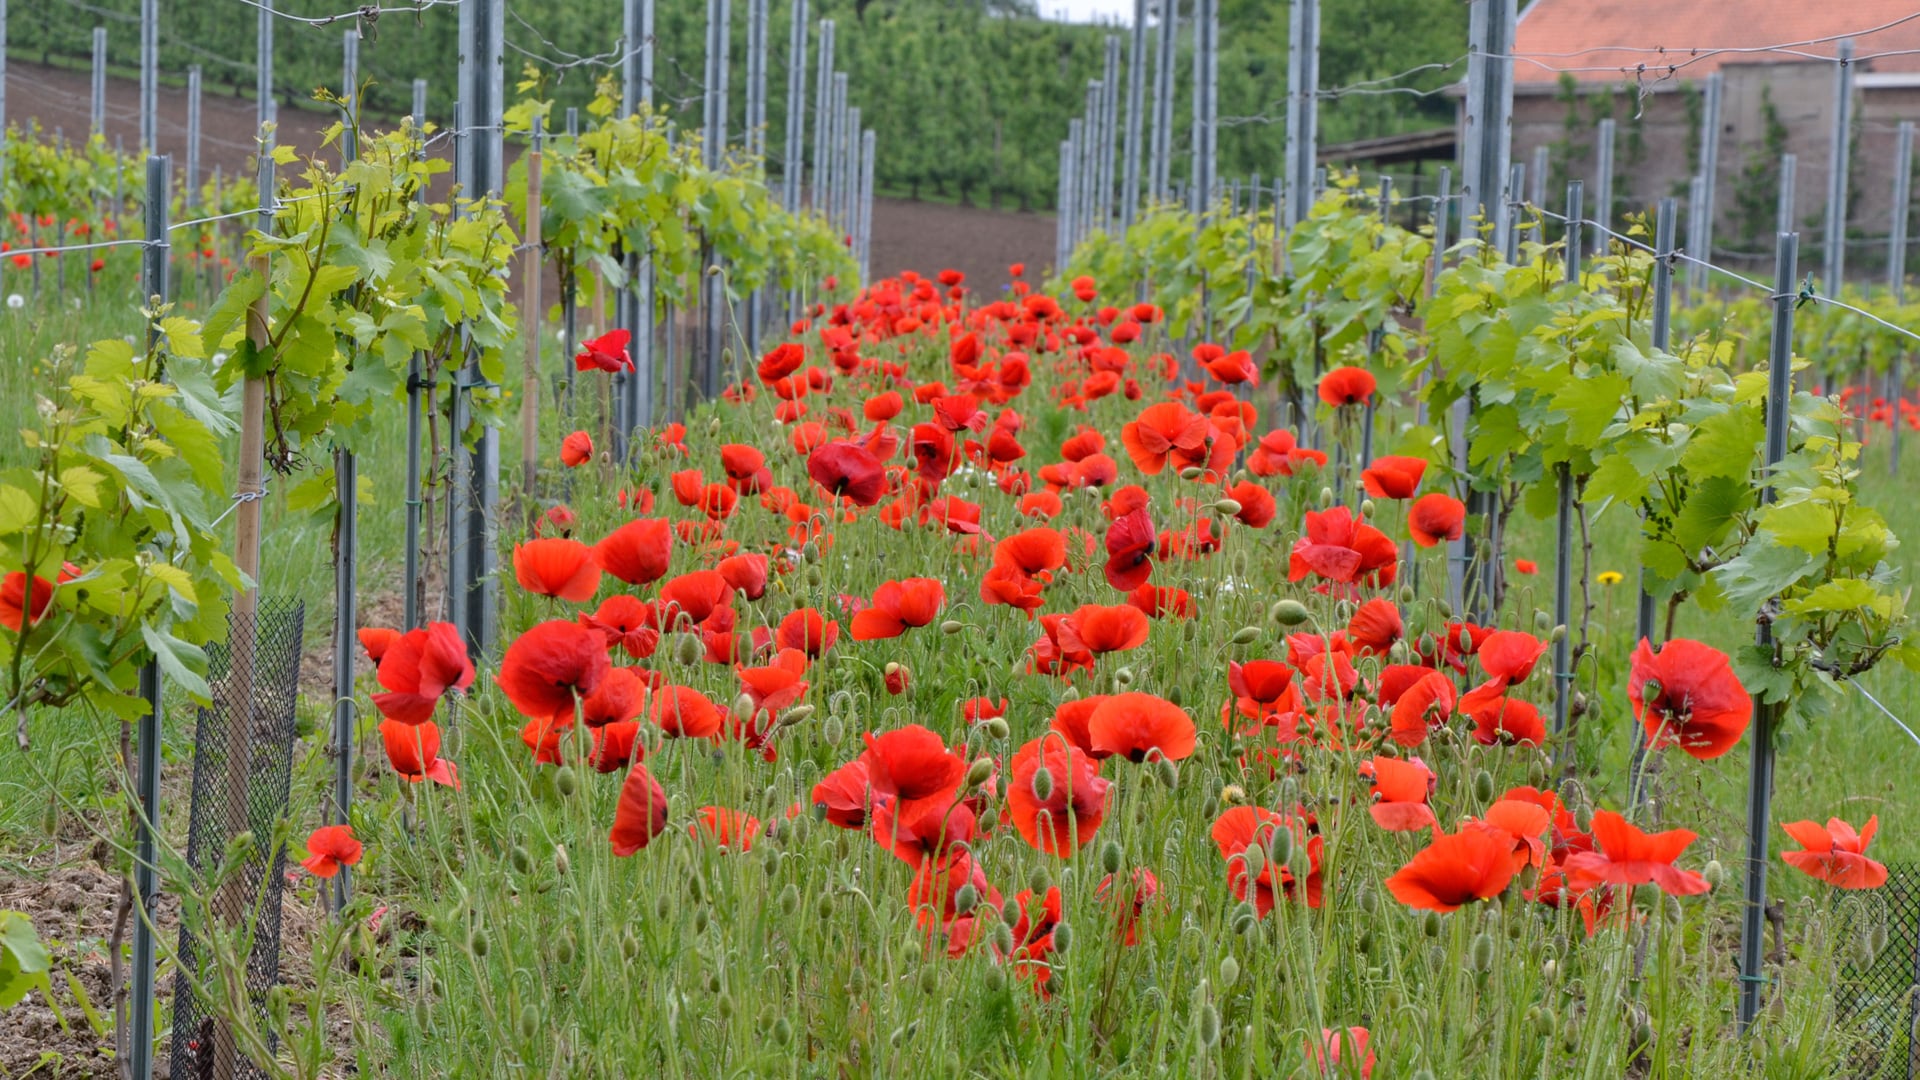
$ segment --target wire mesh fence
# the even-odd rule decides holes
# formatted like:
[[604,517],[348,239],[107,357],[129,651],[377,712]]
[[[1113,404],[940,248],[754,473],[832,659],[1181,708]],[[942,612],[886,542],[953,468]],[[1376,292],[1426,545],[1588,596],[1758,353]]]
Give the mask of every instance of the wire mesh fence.
[[[244,980],[253,1007],[264,1020],[268,993],[278,980],[282,889],[285,878],[285,846],[269,842],[288,807],[295,725],[295,704],[305,605],[289,599],[262,600],[252,617],[236,610],[229,619],[229,642],[208,647],[212,705],[199,710],[196,728],[187,860],[194,874],[220,880],[210,907],[214,916],[231,929],[256,912]],[[237,1059],[230,1042],[224,1048],[210,1004],[196,995],[190,973],[200,973],[212,958],[202,956],[192,931],[183,922],[179,944],[180,972],[176,979],[170,1076],[180,1080],[202,1077],[263,1075]],[[256,838],[239,867],[222,868],[220,861],[243,830]]]
[[1845,895],[1838,928],[1853,954],[1836,989],[1838,1014],[1860,1037],[1847,1075],[1885,1080],[1911,1080],[1920,1075],[1920,1045],[1912,1035],[1920,1017],[1920,895],[1920,865],[1890,865],[1887,883],[1880,889]]

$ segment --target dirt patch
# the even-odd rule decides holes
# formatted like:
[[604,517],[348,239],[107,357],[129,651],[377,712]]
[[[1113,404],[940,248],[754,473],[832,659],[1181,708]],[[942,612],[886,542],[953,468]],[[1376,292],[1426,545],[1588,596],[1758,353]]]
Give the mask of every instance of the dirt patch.
[[[322,645],[303,651],[298,678],[299,693],[310,701],[328,702],[333,700],[333,648],[329,637]],[[400,628],[404,621],[404,595],[396,588],[383,588],[367,595],[357,606],[357,628],[383,627]],[[354,652],[356,677],[371,674],[375,667],[362,650],[357,647]]]
[[1006,211],[877,197],[873,206],[871,268],[876,276],[891,276],[908,269],[930,276],[947,267],[964,272],[967,284],[977,295],[996,299],[1008,281],[1008,264],[1025,262],[1028,280],[1036,280],[1054,258],[1055,218],[1037,213]]

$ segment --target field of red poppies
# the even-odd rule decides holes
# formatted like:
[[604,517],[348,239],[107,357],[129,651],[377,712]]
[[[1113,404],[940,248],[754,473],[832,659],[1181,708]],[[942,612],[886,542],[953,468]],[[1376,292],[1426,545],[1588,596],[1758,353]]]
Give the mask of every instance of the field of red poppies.
[[[564,350],[575,390],[532,415],[531,472],[501,519],[502,640],[478,655],[434,610],[413,630],[366,604],[350,824],[326,825],[335,764],[314,738],[294,765],[291,905],[315,908],[308,975],[271,995],[241,1049],[305,1077],[338,1068],[408,1075],[595,1075],[1565,1077],[1878,1075],[1905,1056],[1906,1003],[1865,997],[1866,975],[1904,964],[1882,850],[1913,850],[1899,734],[1851,695],[1910,656],[1894,526],[1910,521],[1876,455],[1909,403],[1798,392],[1784,459],[1763,459],[1764,337],[1735,304],[1690,310],[1688,344],[1649,346],[1635,297],[1652,260],[1619,250],[1570,286],[1544,247],[1510,267],[1470,240],[1443,269],[1420,234],[1395,228],[1337,188],[1274,260],[1271,218],[1203,224],[1163,210],[1044,282],[1013,266],[1003,289],[947,272],[826,288],[755,356],[735,337],[717,399],[638,433],[624,461],[600,404],[634,359],[624,330]],[[111,743],[115,724],[55,725],[49,708],[22,722],[44,834],[19,802],[3,820],[34,859],[88,808],[123,810],[113,783],[70,761]],[[0,623],[19,636],[113,610],[72,557],[99,527],[67,505],[69,528],[0,586]],[[1764,862],[1773,869],[1757,976],[1738,965],[1747,879],[1746,764],[1765,721],[1779,759]],[[48,362],[87,407],[42,414],[79,432],[121,400],[102,373],[149,371],[112,340]],[[323,575],[326,539],[294,487],[268,520],[291,530],[262,579],[283,585]],[[182,317],[164,324],[173,390],[212,416],[195,365],[224,340]],[[390,425],[367,421],[400,383],[365,391],[366,468],[385,485],[398,469]],[[7,344],[32,350],[71,326],[7,318]],[[1549,528],[1557,477],[1579,536],[1561,559]],[[507,257],[478,241],[462,271],[484,284]],[[1227,230],[1246,232],[1245,263],[1206,264]],[[353,901],[325,915],[324,883],[349,867]],[[1758,987],[1759,1016],[1744,1033],[1734,1011],[1742,984]],[[373,528],[369,567],[397,559],[389,532]],[[1639,636],[1636,577],[1656,593]],[[91,491],[69,468],[46,489]],[[281,211],[293,229],[325,201]],[[1575,606],[1551,613],[1561,573]],[[58,769],[89,777],[67,796]]]
[[[367,991],[406,1000],[376,1014],[398,1070],[929,1075],[1144,1073],[1364,1076],[1692,1076],[1766,1061],[1770,1076],[1833,1076],[1871,1034],[1847,1025],[1831,986],[1856,955],[1833,890],[1872,890],[1887,879],[1870,852],[1874,815],[1782,823],[1785,868],[1810,879],[1772,951],[1766,1015],[1749,1038],[1731,1038],[1740,852],[1699,777],[1749,733],[1754,703],[1720,648],[1680,636],[1612,659],[1590,722],[1645,739],[1656,764],[1640,792],[1550,735],[1551,644],[1568,632],[1519,602],[1475,620],[1445,603],[1446,547],[1467,525],[1442,467],[1411,456],[1355,457],[1354,428],[1394,408],[1364,367],[1333,368],[1313,388],[1320,448],[1269,421],[1249,353],[1173,341],[1155,304],[1108,305],[1090,278],[1059,299],[1022,281],[994,300],[949,274],[882,281],[799,322],[706,412],[656,430],[636,470],[615,469],[585,430],[559,440],[575,494],[512,546],[511,639],[496,669],[478,675],[451,626],[363,631],[396,798],[362,809],[352,840],[324,829],[308,842],[315,874],[357,859],[374,926]],[[622,366],[623,333],[588,344],[583,372]],[[418,917],[410,932],[382,929],[392,904]]]

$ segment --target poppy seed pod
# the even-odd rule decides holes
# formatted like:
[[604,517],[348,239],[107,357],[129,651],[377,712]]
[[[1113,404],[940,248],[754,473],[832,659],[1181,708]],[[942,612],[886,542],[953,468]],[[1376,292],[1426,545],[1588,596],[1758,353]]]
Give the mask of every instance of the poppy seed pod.
[[1297,600],[1283,599],[1275,603],[1269,610],[1268,615],[1270,620],[1281,625],[1290,626],[1300,625],[1310,617],[1307,608]]

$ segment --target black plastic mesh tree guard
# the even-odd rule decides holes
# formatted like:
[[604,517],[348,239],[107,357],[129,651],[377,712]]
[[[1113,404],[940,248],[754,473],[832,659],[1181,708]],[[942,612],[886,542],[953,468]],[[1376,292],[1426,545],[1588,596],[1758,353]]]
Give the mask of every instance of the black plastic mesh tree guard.
[[[1850,955],[1837,991],[1838,1016],[1862,1039],[1853,1055],[1848,1075],[1892,1080],[1920,1078],[1920,1045],[1912,1036],[1920,1016],[1920,912],[1920,865],[1891,865],[1886,884],[1880,889],[1840,895],[1842,917],[1835,921],[1843,939],[1834,943]],[[1882,933],[1885,941],[1868,958],[1863,944],[1877,943]]]
[[[231,927],[235,915],[259,911],[244,981],[256,1012],[265,1019],[268,993],[278,980],[282,889],[285,877],[286,847],[271,842],[288,808],[297,685],[304,626],[304,604],[284,599],[262,600],[251,619],[237,611],[229,618],[229,643],[208,646],[212,705],[199,710],[196,727],[187,859],[196,875],[215,869],[235,835],[249,830],[256,841],[248,858],[209,905],[215,916]],[[199,999],[187,974],[202,965],[191,929],[182,923],[173,1008],[171,1076],[174,1080],[197,1080],[216,1076],[215,1020],[207,1002]],[[230,754],[240,754],[244,789],[230,786]],[[232,1076],[263,1075],[243,1058],[237,1058]],[[246,724],[229,724],[237,714],[248,717]]]

